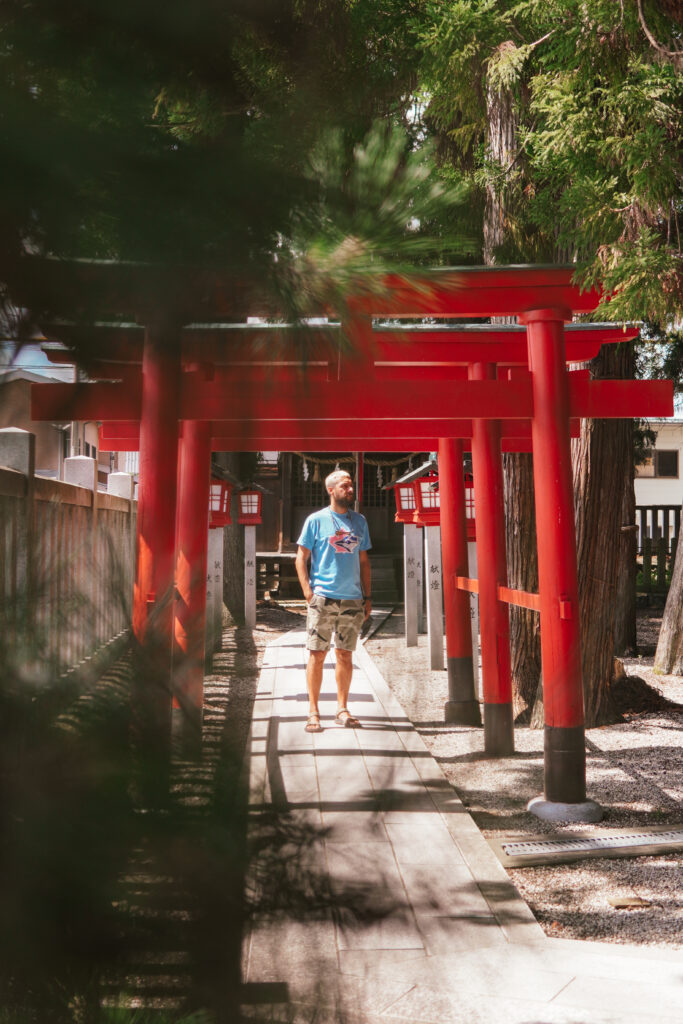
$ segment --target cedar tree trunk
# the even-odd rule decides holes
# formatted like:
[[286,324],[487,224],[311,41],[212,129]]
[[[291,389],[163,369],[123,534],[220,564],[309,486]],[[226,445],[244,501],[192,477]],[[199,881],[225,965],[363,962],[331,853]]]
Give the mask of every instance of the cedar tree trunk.
[[[617,719],[610,688],[613,671],[622,538],[622,510],[626,467],[632,465],[631,420],[592,420],[582,420],[580,438],[572,442],[580,607],[583,656],[582,663],[586,726],[591,727]],[[605,345],[590,365],[591,378],[613,378],[622,376],[630,360],[629,345]]]
[[[508,586],[534,593],[538,592],[538,570],[536,538],[533,470],[532,454],[508,454],[504,455],[504,469],[506,516],[506,537]],[[510,638],[514,712],[516,722],[529,722],[537,694],[541,668],[539,612],[510,606]]]
[[[622,499],[622,518],[620,552],[620,567],[618,581],[615,632],[615,654],[620,655],[633,655],[637,654],[636,611],[637,547],[638,543],[635,521],[635,498],[633,458],[624,467],[624,487]],[[633,421],[626,421],[629,425],[629,432],[631,451],[633,446]]]
[[655,671],[670,674],[683,675],[683,543],[678,542],[671,582],[664,611],[654,662]]
[[[505,454],[504,460],[508,586],[533,592],[538,591],[538,577],[532,456],[525,454]],[[537,612],[510,606],[510,645],[514,716],[519,722],[528,722],[537,694],[540,675],[540,647],[539,616]],[[512,164],[517,153],[517,135],[518,119],[514,96],[510,91],[487,89],[488,151],[491,159],[504,168]],[[507,196],[497,191],[491,181],[487,186],[483,233],[483,257],[486,264],[495,263],[495,250],[504,243],[507,218]],[[516,318],[494,318],[493,323],[514,323]]]

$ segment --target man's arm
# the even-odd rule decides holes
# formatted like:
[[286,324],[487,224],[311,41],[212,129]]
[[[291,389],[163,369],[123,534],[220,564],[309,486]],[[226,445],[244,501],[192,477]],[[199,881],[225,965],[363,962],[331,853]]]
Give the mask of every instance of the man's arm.
[[310,583],[307,565],[311,554],[310,550],[300,545],[299,544],[295,561],[296,572],[303,592],[305,600],[310,603],[313,593]]
[[372,608],[371,597],[371,569],[369,556],[367,550],[359,551],[361,585],[364,598],[364,610],[366,619],[370,616]]

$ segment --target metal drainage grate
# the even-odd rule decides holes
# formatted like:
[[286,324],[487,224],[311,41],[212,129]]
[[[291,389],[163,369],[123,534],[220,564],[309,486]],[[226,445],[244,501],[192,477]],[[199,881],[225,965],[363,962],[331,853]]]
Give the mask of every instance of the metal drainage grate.
[[566,837],[533,836],[526,839],[511,838],[489,839],[489,843],[505,866],[518,866],[554,863],[592,857],[618,857],[656,855],[668,850],[683,848],[683,827],[654,826],[650,829],[644,829],[608,834],[591,834],[581,833]]
[[656,834],[656,838],[651,834],[641,832],[579,839],[562,839],[539,841],[506,842],[501,844],[503,850],[509,856],[533,855],[566,851],[591,851],[623,847],[634,847],[683,843],[683,829]]

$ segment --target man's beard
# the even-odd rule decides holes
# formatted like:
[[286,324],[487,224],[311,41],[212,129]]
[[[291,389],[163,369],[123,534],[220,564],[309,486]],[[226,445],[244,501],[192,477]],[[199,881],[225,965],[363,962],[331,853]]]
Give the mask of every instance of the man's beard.
[[353,506],[354,502],[354,497],[344,496],[336,500],[338,504],[343,506],[349,509]]

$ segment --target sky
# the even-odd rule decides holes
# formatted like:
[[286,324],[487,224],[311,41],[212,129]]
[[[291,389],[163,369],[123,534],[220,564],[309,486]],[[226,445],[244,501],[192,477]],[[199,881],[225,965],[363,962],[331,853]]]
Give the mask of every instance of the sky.
[[25,345],[14,359],[14,342],[0,341],[0,374],[7,371],[22,369],[56,380],[74,382],[74,366],[63,366],[51,364],[39,344]]

